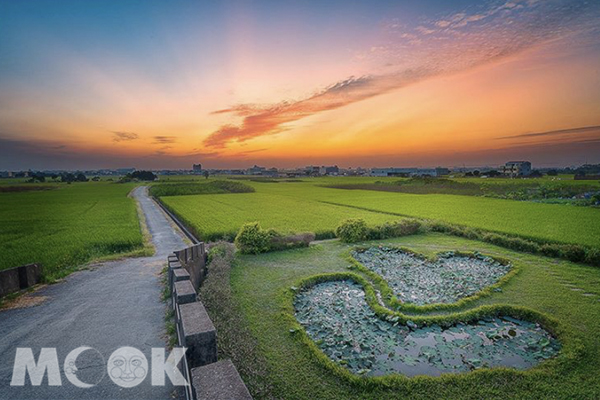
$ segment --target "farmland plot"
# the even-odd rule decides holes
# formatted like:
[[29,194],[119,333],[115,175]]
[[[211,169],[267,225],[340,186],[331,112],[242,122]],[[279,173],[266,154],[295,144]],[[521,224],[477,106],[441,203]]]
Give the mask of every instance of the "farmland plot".
[[329,235],[344,218],[363,218],[370,224],[397,220],[407,216],[437,220],[487,230],[537,239],[600,247],[600,209],[554,204],[543,204],[500,199],[468,196],[433,194],[413,194],[334,189],[321,186],[342,183],[373,182],[376,178],[309,178],[301,182],[262,183],[250,181],[243,181],[256,189],[256,193],[230,195],[162,197],[163,202],[167,205],[201,235],[213,238],[233,235],[244,222],[259,220],[267,228],[273,227],[285,231],[313,231],[322,237]]
[[143,239],[138,220],[135,201],[127,196],[135,185],[87,182],[70,185],[61,185],[54,190],[0,193],[0,255],[0,270],[30,263],[42,263],[46,278],[56,278],[65,275],[80,265],[95,258],[127,252],[143,248]]
[[176,214],[204,240],[212,240],[224,237],[233,238],[241,226],[246,222],[259,221],[263,228],[274,228],[283,232],[314,232],[321,238],[333,236],[333,231],[340,221],[347,218],[364,218],[368,223],[375,224],[382,223],[388,220],[401,218],[378,213],[327,204],[300,198],[267,193],[243,193],[241,194],[228,194],[161,197],[161,201]]

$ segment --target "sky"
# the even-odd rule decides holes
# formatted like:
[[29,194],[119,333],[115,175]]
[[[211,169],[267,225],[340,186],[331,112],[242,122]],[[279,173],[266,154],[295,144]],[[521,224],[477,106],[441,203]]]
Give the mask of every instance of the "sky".
[[208,168],[243,168],[255,164],[288,168],[315,164],[345,167],[428,166],[495,166],[514,159],[531,160],[535,168],[600,163],[600,2],[596,0],[406,1],[240,1],[128,0],[116,1],[0,0],[0,170],[43,169],[87,169],[133,167],[140,169],[190,169],[193,162]]

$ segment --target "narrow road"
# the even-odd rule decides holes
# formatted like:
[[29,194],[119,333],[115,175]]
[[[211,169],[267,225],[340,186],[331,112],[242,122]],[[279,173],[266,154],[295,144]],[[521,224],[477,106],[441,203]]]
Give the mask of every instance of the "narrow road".
[[[165,322],[165,305],[161,300],[162,287],[159,274],[166,262],[167,255],[174,250],[186,247],[184,240],[157,205],[149,198],[145,187],[138,187],[133,194],[142,207],[156,251],[153,257],[131,258],[94,265],[90,269],[73,273],[62,282],[39,290],[35,295],[49,297],[46,301],[35,307],[0,311],[0,399],[169,399],[174,396],[175,388],[171,386],[152,386],[150,370],[140,385],[130,388],[124,388],[114,383],[107,374],[107,362],[112,352],[123,346],[131,346],[140,350],[151,365],[151,347],[164,348],[166,343]],[[32,386],[27,376],[25,386],[18,387],[10,386],[17,347],[31,347],[36,360],[42,347],[56,348],[61,372],[61,386],[49,386],[46,376],[41,386]],[[66,378],[63,366],[67,354],[80,346],[88,346],[98,351],[89,350],[82,353],[77,359],[77,378],[84,382],[95,383],[102,379],[98,384],[90,388],[78,388]]]

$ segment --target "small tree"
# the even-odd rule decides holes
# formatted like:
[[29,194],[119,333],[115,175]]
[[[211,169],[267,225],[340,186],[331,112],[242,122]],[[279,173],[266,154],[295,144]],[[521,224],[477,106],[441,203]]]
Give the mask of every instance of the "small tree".
[[208,179],[209,177],[209,172],[206,170],[203,171],[203,176],[206,178],[204,179]]
[[88,178],[82,173],[78,173],[75,179],[76,181],[81,182],[87,182],[88,180]]
[[235,239],[235,244],[242,254],[257,254],[269,251],[270,245],[270,234],[267,230],[263,230],[258,222],[250,222],[252,223],[247,223],[242,226]]

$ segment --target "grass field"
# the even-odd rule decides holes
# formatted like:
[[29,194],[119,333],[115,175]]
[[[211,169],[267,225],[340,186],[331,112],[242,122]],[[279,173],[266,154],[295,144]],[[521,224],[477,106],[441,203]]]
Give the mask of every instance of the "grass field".
[[[384,242],[399,245],[430,256],[438,252],[451,250],[476,251],[508,259],[519,266],[520,272],[508,281],[501,291],[466,304],[460,311],[488,304],[504,304],[527,307],[556,318],[565,332],[564,342],[579,343],[580,349],[574,358],[562,358],[548,361],[526,372],[517,372],[503,369],[485,370],[436,378],[401,379],[393,389],[384,385],[352,383],[333,373],[318,362],[308,347],[289,331],[290,326],[282,311],[291,309],[291,302],[285,291],[302,279],[315,274],[347,271],[348,262],[341,256],[347,253],[348,246],[335,242],[324,243],[310,248],[252,256],[240,256],[232,271],[231,280],[233,295],[261,355],[267,362],[267,372],[261,369],[260,376],[244,376],[245,381],[256,385],[262,397],[293,399],[378,399],[387,398],[410,399],[595,399],[600,397],[600,376],[593,366],[600,365],[600,276],[597,268],[518,253],[478,242],[435,234],[406,237]],[[240,354],[233,354],[234,362],[240,370],[251,371],[254,359],[246,359]],[[269,388],[269,393],[264,393],[265,387]]]
[[415,194],[448,194],[472,196],[480,196],[507,199],[539,202],[553,204],[571,204],[583,206],[590,206],[599,205],[600,193],[600,181],[529,179],[507,179],[503,178],[485,179],[457,179],[426,177],[416,177],[408,179],[401,179],[394,181],[379,181],[375,183],[349,184],[343,182],[329,187],[336,188],[354,190],[356,189]]
[[86,262],[97,258],[143,250],[143,237],[138,219],[135,201],[127,196],[136,185],[96,182],[69,184],[44,184],[50,186],[57,186],[54,190],[0,193],[0,219],[3,223],[0,227],[0,270],[30,263],[39,263],[43,265],[45,278],[50,280],[64,276]]
[[164,203],[185,221],[203,238],[231,237],[244,222],[260,221],[265,228],[275,228],[287,231],[313,231],[323,237],[331,234],[341,219],[361,217],[371,224],[400,219],[405,216],[437,220],[476,228],[543,240],[579,244],[600,248],[600,209],[556,204],[548,204],[469,196],[433,194],[414,194],[334,189],[322,186],[341,183],[373,182],[379,178],[308,178],[301,182],[264,182],[244,181],[255,189],[257,193],[165,197],[161,198]]
[[241,225],[247,222],[258,221],[266,228],[274,228],[284,233],[309,231],[316,233],[318,238],[333,237],[333,230],[344,218],[363,218],[372,224],[382,223],[390,219],[389,215],[322,203],[315,201],[269,193],[245,193],[237,194],[183,196],[162,197],[161,199],[168,208],[174,211],[176,215],[200,237],[208,241],[225,237],[231,240],[235,236]]

